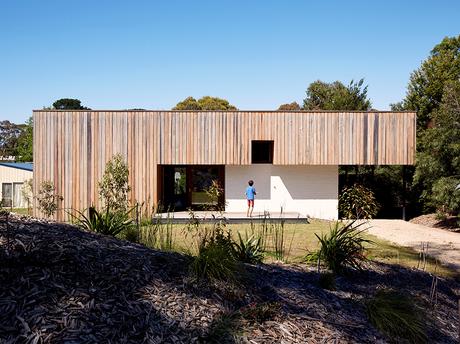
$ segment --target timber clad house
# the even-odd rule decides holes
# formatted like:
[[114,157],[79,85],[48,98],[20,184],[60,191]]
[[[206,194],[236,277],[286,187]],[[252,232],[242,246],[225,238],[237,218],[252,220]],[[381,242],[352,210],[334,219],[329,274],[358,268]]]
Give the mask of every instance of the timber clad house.
[[[244,192],[248,179],[254,179],[257,193],[254,211],[293,212],[317,218],[336,219],[338,215],[338,165],[409,165],[415,163],[416,117],[415,112],[378,112],[230,111],[61,111],[38,110],[33,112],[34,128],[34,189],[38,190],[42,182],[48,180],[54,183],[57,193],[64,198],[55,217],[60,221],[67,217],[66,210],[73,209],[83,210],[92,204],[98,204],[98,182],[102,177],[106,163],[115,153],[120,153],[126,158],[129,168],[130,197],[132,201],[145,202],[150,208],[159,203],[173,210],[200,209],[211,201],[205,190],[216,180],[223,189],[223,196],[220,202],[227,212],[244,212],[247,208]],[[35,206],[35,215],[41,215]]]

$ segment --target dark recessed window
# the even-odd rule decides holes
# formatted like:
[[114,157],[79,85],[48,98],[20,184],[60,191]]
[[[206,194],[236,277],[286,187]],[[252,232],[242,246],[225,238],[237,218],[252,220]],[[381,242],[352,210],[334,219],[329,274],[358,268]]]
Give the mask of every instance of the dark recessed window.
[[274,141],[252,141],[252,163],[255,164],[259,163],[262,164],[272,164],[273,162]]

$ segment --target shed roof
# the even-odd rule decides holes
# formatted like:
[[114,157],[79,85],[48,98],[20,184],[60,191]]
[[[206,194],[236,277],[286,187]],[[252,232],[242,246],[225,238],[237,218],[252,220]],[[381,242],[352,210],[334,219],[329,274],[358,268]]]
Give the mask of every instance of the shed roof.
[[20,169],[22,170],[33,171],[33,163],[28,163],[10,162],[3,162],[5,163],[0,163],[0,166],[4,166],[7,167]]

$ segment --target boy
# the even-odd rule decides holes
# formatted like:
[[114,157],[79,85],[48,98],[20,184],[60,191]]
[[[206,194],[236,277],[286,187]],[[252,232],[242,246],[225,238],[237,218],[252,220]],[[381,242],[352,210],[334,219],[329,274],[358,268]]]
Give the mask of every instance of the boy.
[[247,217],[252,217],[252,213],[254,208],[254,198],[256,194],[256,191],[254,187],[253,186],[254,183],[253,180],[249,180],[248,182],[249,186],[246,188],[246,192],[245,192],[248,204],[247,215]]

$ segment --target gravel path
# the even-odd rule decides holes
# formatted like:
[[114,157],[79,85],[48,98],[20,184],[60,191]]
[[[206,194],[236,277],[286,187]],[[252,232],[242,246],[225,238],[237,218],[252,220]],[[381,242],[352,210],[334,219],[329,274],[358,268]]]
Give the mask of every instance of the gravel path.
[[428,243],[428,254],[439,259],[440,261],[449,264],[460,272],[460,233],[450,232],[446,230],[415,224],[401,220],[371,220],[369,223],[369,233],[378,237],[402,246],[409,247],[419,250],[422,242]]

